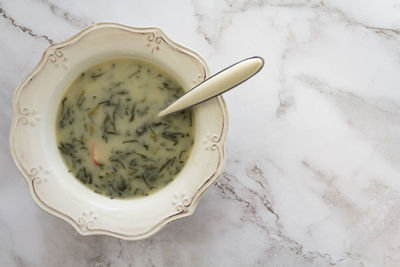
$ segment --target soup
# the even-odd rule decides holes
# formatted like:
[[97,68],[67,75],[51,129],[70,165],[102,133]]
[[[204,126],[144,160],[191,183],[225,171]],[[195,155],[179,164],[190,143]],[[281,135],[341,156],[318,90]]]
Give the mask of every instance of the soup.
[[160,111],[184,94],[183,89],[174,79],[153,65],[132,59],[119,59],[101,63],[83,72],[68,88],[59,106],[56,122],[56,135],[58,147],[64,161],[70,172],[83,184],[97,193],[113,198],[129,198],[145,196],[163,187],[173,180],[183,167],[190,154],[191,148],[194,142],[194,134],[191,110],[184,111],[162,118],[157,117]]

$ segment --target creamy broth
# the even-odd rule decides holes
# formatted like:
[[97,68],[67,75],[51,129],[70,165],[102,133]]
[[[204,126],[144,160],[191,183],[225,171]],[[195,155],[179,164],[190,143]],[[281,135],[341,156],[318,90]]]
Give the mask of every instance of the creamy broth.
[[56,135],[59,150],[70,172],[86,186],[98,193],[113,198],[129,198],[147,195],[163,187],[173,180],[183,167],[190,153],[194,140],[194,134],[191,110],[187,110],[162,118],[157,117],[160,111],[185,93],[180,85],[172,78],[154,66],[147,63],[131,59],[118,59],[99,64],[82,73],[68,88],[59,106],[56,123]]

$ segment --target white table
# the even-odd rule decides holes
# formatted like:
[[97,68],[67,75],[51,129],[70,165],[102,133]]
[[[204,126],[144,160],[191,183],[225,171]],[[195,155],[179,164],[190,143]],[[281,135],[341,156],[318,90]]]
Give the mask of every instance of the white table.
[[[136,4],[131,1],[106,1],[16,0],[0,1],[0,111],[1,115],[0,162],[0,266],[329,266],[400,266],[400,1],[346,0],[310,1],[144,1]],[[51,43],[64,40],[90,23],[112,21],[138,27],[158,26],[174,40],[200,53],[214,72],[248,56],[259,55],[266,59],[265,68],[256,76],[225,96],[231,121],[226,146],[227,160],[224,173],[203,197],[193,216],[170,224],[151,238],[136,243],[103,236],[82,237],[68,224],[44,212],[32,201],[24,180],[12,162],[8,150],[8,134],[11,117],[11,105],[14,89],[38,62],[44,49]]]

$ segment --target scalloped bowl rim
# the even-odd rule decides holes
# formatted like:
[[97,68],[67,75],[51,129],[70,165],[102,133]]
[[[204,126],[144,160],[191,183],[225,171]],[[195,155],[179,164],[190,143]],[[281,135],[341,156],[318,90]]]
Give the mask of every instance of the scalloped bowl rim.
[[[83,212],[83,224],[80,220],[82,217],[75,219],[59,210],[52,208],[52,206],[40,199],[35,191],[35,179],[38,173],[42,171],[39,167],[30,169],[18,155],[17,150],[18,143],[16,143],[17,124],[21,117],[24,118],[18,106],[18,101],[24,88],[28,87],[31,80],[42,71],[44,67],[49,61],[50,55],[63,47],[72,46],[87,35],[100,29],[105,28],[121,29],[128,32],[133,33],[143,32],[157,34],[163,39],[170,48],[177,50],[201,64],[204,70],[204,75],[203,79],[209,75],[208,67],[203,59],[194,51],[180,45],[169,38],[163,31],[156,27],[137,28],[115,23],[105,22],[102,23],[92,24],[66,40],[52,45],[46,48],[39,62],[15,90],[13,98],[13,116],[10,131],[9,142],[11,155],[17,167],[24,177],[30,190],[33,200],[45,211],[68,222],[82,235],[90,235],[99,234],[108,235],[123,239],[132,240],[136,240],[146,238],[152,235],[169,223],[175,220],[189,216],[193,213],[203,193],[215,182],[217,178],[222,172],[225,161],[225,140],[227,132],[228,122],[228,116],[225,103],[221,95],[215,99],[221,111],[222,121],[220,134],[217,139],[211,140],[218,149],[219,153],[219,160],[214,172],[197,190],[193,195],[190,195],[190,202],[186,196],[177,212],[166,217],[146,231],[133,234],[127,234],[122,231],[112,231],[106,228],[92,229],[89,224],[91,222],[84,219],[93,215]],[[36,183],[40,182],[40,178]]]

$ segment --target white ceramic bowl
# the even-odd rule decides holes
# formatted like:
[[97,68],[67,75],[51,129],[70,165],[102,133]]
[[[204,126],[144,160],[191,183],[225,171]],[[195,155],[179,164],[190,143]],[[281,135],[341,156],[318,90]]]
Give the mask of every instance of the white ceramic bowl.
[[13,119],[10,131],[10,150],[15,163],[27,181],[32,197],[42,209],[70,223],[82,235],[103,234],[131,240],[145,238],[153,234],[172,221],[192,214],[202,194],[217,178],[223,168],[225,158],[224,153],[224,143],[228,124],[227,111],[222,97],[215,98],[193,108],[195,127],[195,142],[191,155],[183,169],[170,184],[161,190],[149,196],[132,200],[110,199],[92,192],[74,178],[68,171],[57,148],[55,134],[56,111],[63,95],[71,82],[82,72],[96,64],[110,59],[131,57],[150,62],[160,67],[175,78],[187,91],[208,76],[208,69],[203,59],[196,53],[179,45],[171,40],[158,28],[135,28],[112,23],[100,23],[88,27],[66,41],[50,46],[44,53],[39,63],[16,90],[13,103]]

